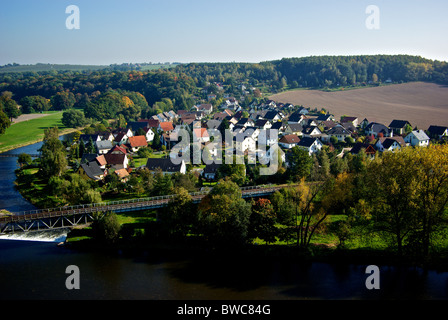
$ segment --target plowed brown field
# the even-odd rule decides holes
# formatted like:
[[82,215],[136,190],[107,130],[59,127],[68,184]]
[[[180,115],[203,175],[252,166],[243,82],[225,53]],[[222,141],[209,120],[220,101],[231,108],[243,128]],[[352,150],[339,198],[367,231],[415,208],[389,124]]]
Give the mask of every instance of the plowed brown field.
[[325,92],[317,90],[298,90],[281,93],[268,97],[276,102],[290,103],[318,109],[325,108],[339,120],[341,115],[356,116],[361,122],[365,117],[370,121],[375,121],[388,126],[392,120],[407,120],[415,127],[426,130],[431,125],[448,126],[448,87],[431,83],[415,82],[416,83],[397,84],[378,87],[372,87],[352,90],[332,92]]

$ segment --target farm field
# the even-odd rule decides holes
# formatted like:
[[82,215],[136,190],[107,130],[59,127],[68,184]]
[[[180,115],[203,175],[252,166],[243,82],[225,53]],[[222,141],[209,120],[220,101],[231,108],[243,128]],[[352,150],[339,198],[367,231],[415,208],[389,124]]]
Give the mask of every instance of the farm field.
[[426,130],[431,125],[448,126],[448,86],[439,85],[431,83],[414,82],[412,83],[387,85],[387,86],[364,88],[344,91],[326,92],[318,90],[294,90],[273,95],[268,98],[279,102],[288,103],[319,109],[324,108],[339,120],[342,115],[358,117],[360,121],[366,118],[370,121],[378,122],[388,126],[392,120],[407,120],[415,127]]

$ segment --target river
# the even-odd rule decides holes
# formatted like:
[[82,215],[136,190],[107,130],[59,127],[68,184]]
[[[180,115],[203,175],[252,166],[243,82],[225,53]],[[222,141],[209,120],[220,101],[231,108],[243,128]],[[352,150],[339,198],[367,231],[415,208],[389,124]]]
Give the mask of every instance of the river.
[[[448,272],[386,266],[380,266],[380,289],[366,289],[366,265],[357,265],[346,263],[303,263],[295,261],[276,260],[259,262],[248,259],[211,259],[207,257],[185,258],[145,251],[138,254],[128,255],[120,251],[109,253],[82,252],[56,245],[65,235],[64,231],[32,233],[14,238],[3,237],[0,241],[0,300],[61,300],[103,300],[107,299],[144,300],[299,300],[354,299],[358,300],[399,299],[444,300],[448,298]],[[16,158],[0,158],[1,182],[0,208],[16,212],[34,208],[14,188],[14,171],[17,167]],[[71,265],[79,267],[80,288],[71,290],[66,288],[66,280],[69,276],[65,269]],[[33,153],[41,146],[36,144],[9,152],[14,153],[26,152]]]

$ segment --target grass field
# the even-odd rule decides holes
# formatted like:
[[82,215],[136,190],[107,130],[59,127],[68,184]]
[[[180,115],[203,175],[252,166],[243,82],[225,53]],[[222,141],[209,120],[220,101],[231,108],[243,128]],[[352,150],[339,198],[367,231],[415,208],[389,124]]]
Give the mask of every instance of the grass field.
[[71,132],[75,129],[67,128],[62,124],[62,112],[56,112],[58,113],[53,113],[46,116],[17,123],[10,126],[3,135],[0,136],[0,152],[4,152],[10,150],[23,146],[42,141],[45,129],[58,126],[61,134]]
[[415,127],[426,130],[431,125],[448,126],[448,87],[431,83],[414,82],[412,83],[400,84],[332,92],[327,92],[316,90],[294,90],[273,95],[268,98],[279,102],[295,104],[318,109],[324,108],[335,116],[337,120],[343,115],[358,117],[361,122],[365,117],[370,121],[376,121],[388,126],[392,120],[407,120]]

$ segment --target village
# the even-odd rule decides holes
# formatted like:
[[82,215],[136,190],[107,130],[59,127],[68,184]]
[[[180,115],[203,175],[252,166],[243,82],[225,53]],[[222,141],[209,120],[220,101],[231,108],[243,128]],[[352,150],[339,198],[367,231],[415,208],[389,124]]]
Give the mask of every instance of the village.
[[[287,168],[289,164],[289,155],[294,146],[306,150],[310,156],[318,153],[325,146],[342,158],[349,153],[353,155],[363,152],[370,158],[374,158],[377,153],[392,152],[408,147],[426,147],[431,143],[443,141],[448,137],[448,127],[432,125],[425,130],[414,127],[407,120],[391,119],[389,125],[350,116],[343,116],[339,120],[323,109],[319,111],[286,103],[281,103],[267,99],[253,103],[247,108],[243,109],[237,99],[228,96],[220,106],[214,107],[208,100],[215,98],[209,94],[206,101],[202,100],[189,110],[182,110],[159,113],[149,118],[127,123],[126,127],[107,132],[100,132],[93,134],[81,134],[75,143],[81,143],[89,147],[90,152],[83,154],[78,173],[89,179],[102,180],[110,173],[116,174],[122,182],[126,182],[133,171],[146,168],[153,172],[160,169],[164,174],[185,173],[191,169],[205,181],[216,181],[216,173],[222,162],[222,153],[229,145],[229,140],[216,140],[216,132],[224,137],[224,132],[230,133],[236,148],[236,154],[241,154],[250,160],[266,164],[274,157],[270,152],[273,146],[281,147],[281,163]],[[199,163],[190,161],[189,148],[182,147],[179,152],[175,152],[181,131],[191,134],[190,142],[194,142],[199,146],[202,156]],[[188,160],[173,161],[175,156],[188,153]],[[138,165],[132,165],[133,158],[139,158]],[[151,150],[149,153],[142,150]]]

